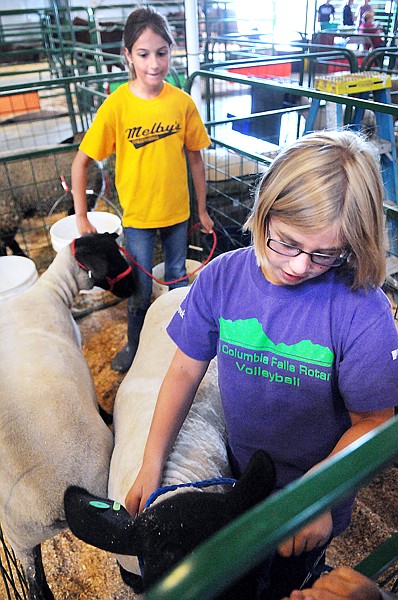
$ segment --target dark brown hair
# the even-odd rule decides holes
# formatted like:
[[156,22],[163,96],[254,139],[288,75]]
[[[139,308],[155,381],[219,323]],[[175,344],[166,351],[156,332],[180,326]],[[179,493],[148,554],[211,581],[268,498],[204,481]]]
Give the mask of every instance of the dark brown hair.
[[130,14],[126,21],[123,33],[123,45],[130,51],[134,44],[146,28],[150,29],[164,39],[170,47],[174,42],[169,25],[166,18],[150,6],[137,8]]

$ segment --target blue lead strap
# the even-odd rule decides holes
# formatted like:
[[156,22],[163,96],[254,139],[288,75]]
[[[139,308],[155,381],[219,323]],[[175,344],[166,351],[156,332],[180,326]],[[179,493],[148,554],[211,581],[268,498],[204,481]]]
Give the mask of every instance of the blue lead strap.
[[144,510],[150,506],[159,496],[171,491],[174,491],[180,488],[190,487],[199,488],[204,488],[216,485],[229,485],[233,486],[236,482],[236,479],[230,478],[220,477],[211,479],[194,482],[191,482],[183,484],[177,484],[166,486],[159,488],[154,492],[150,495],[145,504]]
[[[229,485],[234,486],[237,480],[233,478],[220,477],[211,479],[194,482],[191,482],[183,484],[177,484],[166,486],[159,488],[154,492],[150,495],[146,502],[144,507],[144,511],[160,496],[168,492],[178,490],[176,489],[189,487],[198,488],[203,488],[210,487],[216,485]],[[141,576],[143,576],[143,565],[141,557],[137,556],[139,567],[141,572]]]

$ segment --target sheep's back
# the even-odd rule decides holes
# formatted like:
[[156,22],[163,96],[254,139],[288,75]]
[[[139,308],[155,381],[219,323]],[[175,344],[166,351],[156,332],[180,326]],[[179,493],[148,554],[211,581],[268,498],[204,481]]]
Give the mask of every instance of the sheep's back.
[[0,521],[13,547],[32,547],[50,537],[64,526],[63,493],[68,485],[80,485],[99,495],[106,495],[109,464],[113,441],[112,435],[99,416],[94,385],[87,363],[81,351],[69,308],[53,298],[38,281],[30,290],[4,303],[0,312],[0,328],[3,336],[0,351],[0,469]]
[[163,485],[171,485],[221,477],[230,477],[231,475],[226,447],[226,434],[224,418],[218,386],[217,367],[216,358],[210,364],[205,376],[199,388],[192,406],[174,445],[171,453],[166,463],[163,478]]
[[147,313],[144,325],[140,337],[139,347],[131,367],[121,384],[116,395],[113,414],[114,422],[115,445],[112,456],[110,469],[108,493],[111,498],[123,504],[126,495],[136,476],[141,465],[144,449],[158,394],[160,387],[176,350],[176,346],[166,332],[166,327],[187,292],[187,288],[178,288],[159,297],[151,306]]

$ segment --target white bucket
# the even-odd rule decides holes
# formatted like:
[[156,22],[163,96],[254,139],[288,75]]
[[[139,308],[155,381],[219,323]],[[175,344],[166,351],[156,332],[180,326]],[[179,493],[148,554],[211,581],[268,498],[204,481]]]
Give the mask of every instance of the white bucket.
[[0,257],[0,302],[21,293],[33,285],[38,278],[38,273],[34,261],[26,257],[11,255],[9,256]]
[[[168,286],[159,283],[153,280],[152,292],[154,299],[155,299],[167,292],[169,290]],[[165,266],[164,261],[154,266],[152,270],[152,275],[160,280],[164,279],[164,272]],[[200,267],[201,263],[195,260],[187,259],[186,262],[186,268],[187,274],[191,273]],[[189,284],[190,286],[200,271],[193,274],[189,279]]]
[[[55,251],[58,252],[63,248],[68,245],[76,238],[80,237],[77,227],[75,215],[71,215],[56,222],[51,226],[50,231],[51,242]],[[120,236],[122,232],[122,227],[120,218],[116,215],[111,213],[98,211],[98,212],[88,212],[88,218],[91,224],[93,224],[99,233],[103,233],[107,232],[112,233],[116,233]]]

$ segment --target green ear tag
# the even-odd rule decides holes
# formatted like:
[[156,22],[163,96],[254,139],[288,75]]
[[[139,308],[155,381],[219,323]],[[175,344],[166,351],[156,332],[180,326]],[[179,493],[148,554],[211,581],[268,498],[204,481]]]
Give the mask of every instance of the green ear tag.
[[89,504],[90,505],[96,508],[104,509],[108,509],[112,506],[109,504],[104,502],[98,501],[90,501]]
[[115,501],[113,503],[112,510],[117,511],[119,511],[121,507],[120,503],[119,503]]

